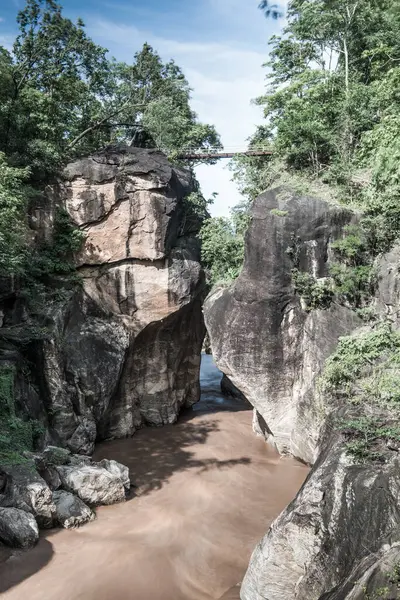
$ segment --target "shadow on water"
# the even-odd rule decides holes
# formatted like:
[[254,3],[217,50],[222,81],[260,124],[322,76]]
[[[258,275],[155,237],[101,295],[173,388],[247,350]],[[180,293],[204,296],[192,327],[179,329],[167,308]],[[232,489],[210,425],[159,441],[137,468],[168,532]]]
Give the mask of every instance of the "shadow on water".
[[97,451],[99,457],[111,457],[129,467],[132,480],[137,488],[137,495],[143,495],[161,488],[175,472],[193,469],[198,469],[202,471],[227,468],[239,464],[247,464],[251,461],[248,457],[226,460],[219,460],[215,458],[199,459],[195,458],[195,451],[190,449],[200,444],[205,444],[210,434],[219,432],[218,420],[201,423],[193,422],[194,416],[185,417],[176,425],[167,426],[161,429],[144,429],[136,433],[133,444],[123,444],[113,441],[101,445]]
[[[41,538],[39,542],[35,548],[29,551],[29,560],[26,561],[27,553],[23,551],[16,553],[12,557],[6,556],[7,560],[0,563],[0,594],[4,593],[8,590],[30,577],[49,563],[54,555],[53,546],[47,539]],[[6,553],[6,549],[1,549],[2,553]]]
[[[219,412],[224,411],[234,412],[252,409],[248,403],[232,397],[226,397],[221,394],[220,384],[222,375],[213,362],[212,356],[203,354],[200,374],[201,398],[194,406],[184,411],[177,423],[159,428],[145,428],[137,432],[132,440],[115,440],[100,444],[95,453],[95,458],[113,458],[129,467],[132,480],[136,486],[135,495],[143,495],[162,488],[176,472],[194,469],[203,472],[213,469],[224,469],[240,464],[249,464],[252,460],[245,456],[238,458],[223,460],[213,458],[195,459],[196,446],[205,444],[210,435],[219,431]],[[207,421],[203,418],[207,414]]]
[[[130,467],[131,478],[135,485],[131,500],[136,496],[145,496],[164,487],[175,474],[193,471],[190,488],[203,490],[201,482],[203,476],[210,477],[212,482],[223,469],[229,471],[237,465],[248,465],[253,462],[249,456],[235,456],[235,449],[229,450],[231,443],[230,431],[226,432],[226,423],[223,446],[210,453],[205,446],[210,436],[215,440],[215,433],[220,437],[222,420],[225,413],[249,410],[249,405],[241,400],[231,397],[224,397],[221,393],[220,385],[222,374],[215,366],[211,356],[203,355],[201,374],[201,400],[193,407],[184,411],[176,424],[158,428],[145,428],[137,432],[132,439],[116,440],[100,444],[96,450],[94,459],[106,457],[112,458]],[[7,550],[0,550],[0,593],[5,593],[43,569],[55,556],[53,545],[47,539],[58,532],[52,529],[41,537],[37,546],[28,552],[18,552],[10,556]],[[91,531],[88,526],[83,531],[84,538],[89,540]],[[210,543],[207,533],[204,543],[207,547]],[[204,502],[204,491],[199,496]],[[113,544],[117,539],[114,534]],[[120,597],[116,592],[113,597]]]

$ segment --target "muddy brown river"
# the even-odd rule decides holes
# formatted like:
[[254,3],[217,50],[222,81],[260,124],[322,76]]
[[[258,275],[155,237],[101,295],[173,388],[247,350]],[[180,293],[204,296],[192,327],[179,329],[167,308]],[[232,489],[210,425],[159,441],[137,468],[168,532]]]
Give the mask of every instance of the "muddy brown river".
[[5,600],[181,600],[239,599],[238,583],[242,580],[252,550],[271,522],[294,496],[308,473],[307,468],[291,459],[282,459],[251,431],[252,413],[248,406],[233,399],[224,399],[219,392],[220,374],[214,366],[211,357],[204,357],[202,368],[202,399],[195,409],[187,412],[177,424],[158,429],[149,428],[139,431],[133,438],[100,444],[95,454],[99,458],[113,458],[130,466],[132,480],[136,485],[133,496],[126,503],[97,509],[97,520],[77,530],[54,530],[47,532],[32,551],[9,558],[0,554],[0,589]]

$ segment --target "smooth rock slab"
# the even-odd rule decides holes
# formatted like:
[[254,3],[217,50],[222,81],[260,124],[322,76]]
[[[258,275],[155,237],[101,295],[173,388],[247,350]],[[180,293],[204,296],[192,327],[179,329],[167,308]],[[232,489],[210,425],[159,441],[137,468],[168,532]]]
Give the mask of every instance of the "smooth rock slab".
[[38,526],[33,515],[22,510],[14,508],[0,508],[0,541],[6,545],[11,547],[27,549],[33,546],[37,543],[39,536]]
[[93,506],[100,505],[108,505],[120,502],[125,500],[125,489],[122,480],[114,474],[101,467],[88,465],[73,467],[61,466],[57,468],[64,489],[74,493],[86,503]]
[[60,490],[53,493],[53,497],[56,508],[56,520],[58,524],[67,529],[80,526],[94,519],[96,514],[79,498],[72,493]]

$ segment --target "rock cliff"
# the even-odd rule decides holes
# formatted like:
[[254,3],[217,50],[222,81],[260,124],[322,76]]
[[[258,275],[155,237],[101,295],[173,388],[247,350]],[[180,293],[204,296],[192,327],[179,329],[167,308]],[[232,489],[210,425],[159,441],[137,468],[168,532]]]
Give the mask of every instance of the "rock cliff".
[[[190,172],[173,168],[161,152],[136,148],[121,148],[108,150],[67,165],[62,182],[47,189],[44,206],[32,215],[32,224],[37,240],[50,239],[57,211],[63,208],[84,235],[83,245],[75,258],[80,280],[47,307],[47,336],[22,351],[24,360],[29,353],[31,375],[27,381],[20,367],[21,355],[11,344],[2,348],[2,360],[17,366],[19,373],[16,384],[17,410],[46,424],[46,441],[67,447],[74,453],[91,454],[96,440],[131,435],[144,424],[161,425],[175,421],[181,409],[196,402],[199,397],[199,367],[204,328],[201,308],[204,280],[199,261],[199,249],[195,236],[197,226],[185,218],[186,198],[193,189]],[[10,329],[16,310],[16,302],[11,292],[2,296],[3,327]]]
[[[362,401],[346,402],[345,394],[336,394],[316,384],[327,359],[338,348],[338,337],[349,334],[363,345],[370,335],[379,335],[379,325],[363,325],[355,312],[335,302],[325,309],[309,310],[296,292],[292,279],[293,268],[307,272],[320,281],[328,274],[332,242],[344,236],[344,226],[358,218],[346,210],[312,198],[300,196],[278,188],[263,194],[254,204],[250,229],[247,235],[245,265],[239,278],[231,288],[216,290],[205,302],[205,318],[216,362],[255,407],[254,429],[277,446],[281,452],[288,452],[313,465],[308,478],[295,499],[276,520],[254,551],[241,590],[241,600],[359,600],[369,598],[397,598],[399,593],[400,500],[399,451],[396,408],[387,404],[378,386],[374,393],[381,396],[378,405],[373,399],[371,381],[378,381],[380,369],[384,380],[393,382],[399,367],[388,358],[393,336],[393,348],[398,348],[399,296],[399,248],[395,249],[379,261],[377,268],[380,275],[375,306],[378,321],[384,317],[391,322],[383,332],[381,349],[359,373],[362,378],[349,393],[364,389]],[[372,448],[368,457],[361,461],[349,451],[349,440],[356,439],[362,445],[365,434]],[[365,428],[357,438],[351,438],[347,429],[352,423]]]
[[289,452],[308,463],[314,462],[319,433],[324,417],[324,409],[314,402],[314,387],[316,379],[326,359],[336,346],[338,338],[352,331],[359,321],[351,309],[334,304],[329,309],[310,311],[306,310],[292,283],[291,273],[294,266],[321,279],[327,276],[331,243],[342,236],[344,227],[352,221],[353,215],[347,210],[313,198],[300,197],[284,189],[275,189],[260,196],[253,205],[249,230],[247,236],[244,268],[232,288],[218,289],[205,302],[205,317],[214,356],[218,366],[242,392],[255,408],[255,425],[282,453]]

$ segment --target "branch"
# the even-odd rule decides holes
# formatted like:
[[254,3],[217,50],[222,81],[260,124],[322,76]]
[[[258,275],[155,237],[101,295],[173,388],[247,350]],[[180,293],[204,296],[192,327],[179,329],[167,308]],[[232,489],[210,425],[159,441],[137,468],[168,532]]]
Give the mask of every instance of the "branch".
[[[82,132],[69,143],[67,147],[68,150],[72,148],[84,137],[91,132],[100,127],[108,120],[116,116],[128,107],[130,103],[126,102],[122,107],[115,111],[105,116],[104,118],[88,127],[87,129]],[[142,105],[133,105],[132,108],[143,108],[147,105],[140,104]]]

